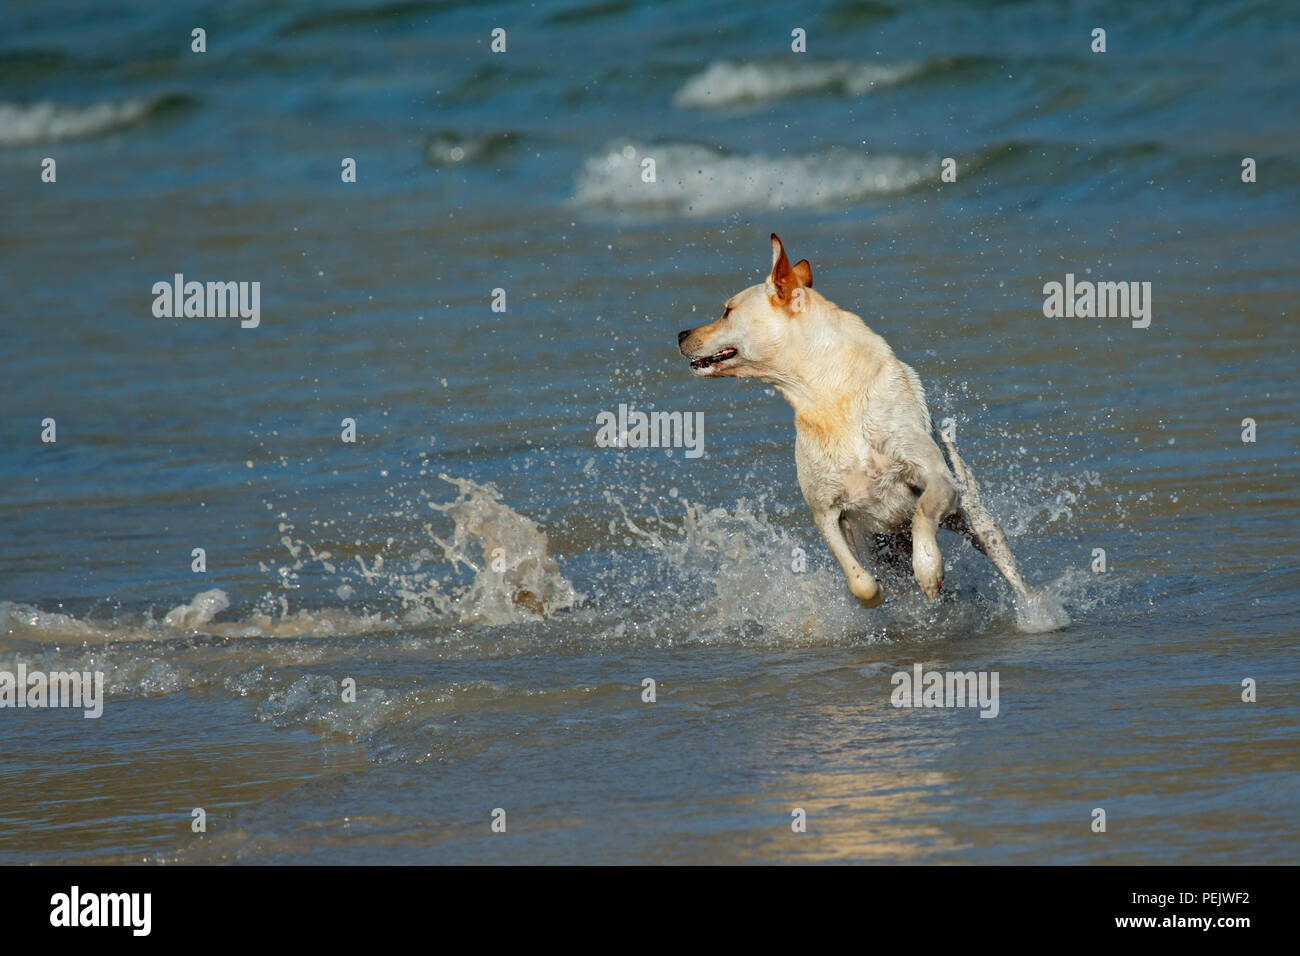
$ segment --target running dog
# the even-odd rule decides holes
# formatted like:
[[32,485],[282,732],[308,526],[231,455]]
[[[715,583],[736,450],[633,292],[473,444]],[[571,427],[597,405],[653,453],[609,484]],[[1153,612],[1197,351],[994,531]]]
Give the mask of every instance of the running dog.
[[967,536],[1007,580],[1019,601],[1035,597],[1022,578],[1001,529],[981,503],[975,479],[950,440],[932,425],[922,384],[913,369],[896,358],[889,345],[858,316],[840,308],[814,290],[811,268],[806,259],[792,266],[777,235],[771,235],[772,266],[767,279],[731,296],[716,322],[678,333],[678,345],[699,377],[752,377],[775,386],[795,409],[797,474],[801,489],[819,531],[844,574],[851,592],[865,608],[877,607],[884,599],[884,589],[862,563],[869,557],[904,565],[909,554],[912,573],[922,592],[932,601],[940,593],[944,567],[936,535],[940,525]]

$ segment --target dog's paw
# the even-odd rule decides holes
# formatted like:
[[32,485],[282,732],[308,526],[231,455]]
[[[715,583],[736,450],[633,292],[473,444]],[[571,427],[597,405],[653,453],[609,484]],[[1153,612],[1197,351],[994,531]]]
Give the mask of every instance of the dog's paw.
[[885,593],[883,588],[879,583],[869,576],[864,576],[850,582],[850,590],[864,608],[870,609],[878,606],[883,602]]
[[881,605],[884,599],[884,592],[883,588],[878,588],[876,597],[869,599],[857,598],[862,608],[871,609],[875,608]]
[[941,555],[937,547],[917,541],[914,548],[913,561],[914,577],[923,593],[932,601],[937,598],[943,582],[943,564]]

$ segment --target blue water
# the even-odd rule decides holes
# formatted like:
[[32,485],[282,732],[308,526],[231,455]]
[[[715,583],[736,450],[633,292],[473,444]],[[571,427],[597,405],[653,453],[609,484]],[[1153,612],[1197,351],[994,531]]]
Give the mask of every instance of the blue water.
[[[58,710],[0,710],[0,861],[1295,863],[1297,761],[1296,332],[1300,136],[1294,119],[1300,13],[1280,3],[949,4],[484,3],[85,3],[10,5],[0,32],[0,242],[6,413],[0,417],[0,668],[103,670],[109,692],[99,721]],[[767,271],[771,231],[812,264],[819,291],[865,318],[923,378],[935,418],[949,418],[1028,579],[1066,606],[1071,626],[1028,634],[987,561],[947,535],[944,599],[933,606],[903,580],[878,611],[857,607],[812,526],[794,477],[792,413],[770,388],[692,378],[674,340]],[[923,667],[1001,674],[1001,713],[892,708],[891,674]],[[1152,283],[1152,325],[1134,330],[1127,318],[1045,318],[1042,288],[1066,277]],[[597,416],[620,406],[704,414],[704,451],[597,447]],[[186,279],[261,282],[261,319],[154,317],[153,284]],[[808,833],[790,832],[792,808],[807,810]],[[1107,53],[1090,52],[1092,28],[1107,30]],[[190,831],[194,807],[207,809],[207,833]],[[193,28],[206,29],[207,53],[190,52]]]

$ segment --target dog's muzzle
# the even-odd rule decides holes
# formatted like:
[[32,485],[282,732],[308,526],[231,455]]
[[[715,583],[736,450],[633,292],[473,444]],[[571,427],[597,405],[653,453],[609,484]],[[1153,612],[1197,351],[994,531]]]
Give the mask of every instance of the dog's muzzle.
[[734,348],[728,348],[709,356],[695,359],[690,362],[691,369],[700,369],[724,362],[734,357],[738,354],[738,350]]

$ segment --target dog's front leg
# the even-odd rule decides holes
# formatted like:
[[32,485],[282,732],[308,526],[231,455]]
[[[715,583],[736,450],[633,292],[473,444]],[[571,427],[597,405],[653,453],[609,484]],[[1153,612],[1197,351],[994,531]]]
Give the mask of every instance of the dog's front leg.
[[913,574],[919,586],[929,599],[934,600],[938,595],[943,579],[943,562],[937,539],[938,525],[957,505],[957,490],[946,469],[930,468],[922,474],[924,488],[918,500],[912,522],[913,552]]
[[816,513],[815,521],[829,549],[841,567],[851,592],[865,608],[874,608],[884,600],[884,591],[872,575],[863,567],[848,540],[841,525],[842,513],[837,507]]

